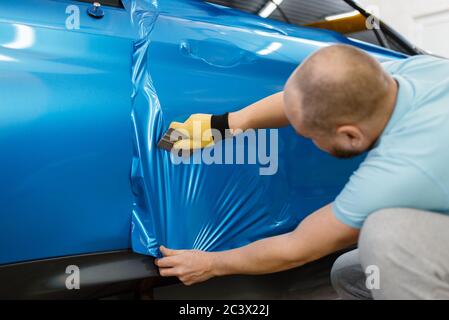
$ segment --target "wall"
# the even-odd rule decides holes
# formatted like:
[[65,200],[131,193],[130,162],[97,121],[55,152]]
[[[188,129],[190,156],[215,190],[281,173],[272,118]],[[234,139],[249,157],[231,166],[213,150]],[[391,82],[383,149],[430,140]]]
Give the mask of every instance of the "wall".
[[449,33],[449,0],[366,0],[359,0],[358,2],[365,8],[374,9],[371,11],[417,46],[438,55],[449,57],[449,42],[446,38]]

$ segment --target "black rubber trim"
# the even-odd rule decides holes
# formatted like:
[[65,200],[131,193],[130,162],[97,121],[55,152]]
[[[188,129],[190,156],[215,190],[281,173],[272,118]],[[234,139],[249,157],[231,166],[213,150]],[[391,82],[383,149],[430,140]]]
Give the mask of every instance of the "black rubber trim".
[[[153,262],[154,258],[127,251],[121,251],[71,256],[4,265],[0,266],[0,299],[96,299],[134,290],[138,290],[143,280],[159,279],[158,271]],[[66,268],[71,265],[79,267],[80,281],[80,289],[66,289],[66,279],[70,274],[66,274]]]

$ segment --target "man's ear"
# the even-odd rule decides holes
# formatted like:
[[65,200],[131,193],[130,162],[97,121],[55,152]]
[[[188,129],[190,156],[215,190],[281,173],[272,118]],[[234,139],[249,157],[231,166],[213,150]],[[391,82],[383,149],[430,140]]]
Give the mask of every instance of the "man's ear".
[[337,136],[354,149],[358,149],[362,148],[363,144],[363,139],[364,137],[362,132],[357,126],[349,125],[344,125],[339,127],[338,127],[336,132]]

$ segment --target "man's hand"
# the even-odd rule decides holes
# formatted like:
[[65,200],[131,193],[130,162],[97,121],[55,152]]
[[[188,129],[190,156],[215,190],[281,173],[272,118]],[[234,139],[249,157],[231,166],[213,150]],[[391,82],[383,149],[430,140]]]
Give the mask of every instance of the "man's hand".
[[214,140],[212,135],[212,131],[211,122],[212,115],[208,114],[192,114],[184,123],[178,122],[172,122],[169,127],[178,131],[182,134],[188,137],[188,139],[183,139],[177,142],[173,145],[173,149],[178,150],[192,150],[201,149],[210,146],[214,145]]
[[[283,92],[281,91],[256,102],[247,107],[235,112],[227,113],[221,115],[201,114],[193,114],[184,122],[172,122],[169,127],[174,129],[183,135],[188,136],[188,138],[175,142],[172,149],[177,150],[193,150],[200,149],[214,145],[214,139],[216,141],[249,129],[276,128],[287,126],[289,123],[284,111]],[[176,141],[180,136],[172,136],[171,141]]]
[[195,250],[172,250],[161,246],[160,250],[164,257],[160,259],[156,259],[155,263],[159,268],[160,275],[165,277],[174,276],[178,277],[180,281],[187,285],[192,285],[192,284],[208,280],[214,276],[213,263],[213,257],[214,253]]

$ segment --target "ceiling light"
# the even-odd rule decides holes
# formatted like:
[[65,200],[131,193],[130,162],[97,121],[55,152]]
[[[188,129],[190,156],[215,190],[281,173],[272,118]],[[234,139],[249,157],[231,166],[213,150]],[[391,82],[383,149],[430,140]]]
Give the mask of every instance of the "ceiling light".
[[325,17],[325,20],[328,21],[337,20],[341,19],[355,16],[359,14],[359,11],[355,10],[353,11],[352,11],[340,14],[332,15]]
[[258,15],[264,18],[266,18],[270,16],[283,1],[284,0],[269,0],[265,5],[259,12]]

